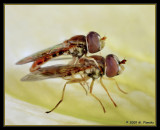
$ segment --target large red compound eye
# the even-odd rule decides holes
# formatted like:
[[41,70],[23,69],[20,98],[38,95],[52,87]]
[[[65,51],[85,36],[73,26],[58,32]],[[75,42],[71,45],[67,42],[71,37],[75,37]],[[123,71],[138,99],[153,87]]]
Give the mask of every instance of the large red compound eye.
[[97,33],[92,31],[90,32],[89,33],[87,36],[88,50],[90,53],[95,53],[99,51],[100,51],[100,35]]
[[119,63],[117,57],[112,54],[110,54],[106,56],[106,76],[109,77],[113,77],[117,75],[118,75],[119,69]]

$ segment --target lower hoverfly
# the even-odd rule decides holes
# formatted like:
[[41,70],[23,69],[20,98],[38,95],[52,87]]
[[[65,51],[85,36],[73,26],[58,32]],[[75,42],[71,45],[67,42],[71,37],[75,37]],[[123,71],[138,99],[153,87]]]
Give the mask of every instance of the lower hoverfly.
[[[112,54],[108,54],[105,59],[101,56],[95,55],[89,57],[93,58],[96,61],[99,66],[97,68],[97,66],[94,61],[85,57],[84,58],[80,58],[76,64],[74,65],[54,65],[46,67],[41,68],[33,72],[32,72],[21,79],[21,81],[34,81],[47,79],[52,78],[62,78],[68,80],[65,84],[62,92],[62,96],[60,100],[56,105],[54,108],[49,111],[45,112],[48,113],[49,113],[56,109],[61,102],[63,101],[65,89],[67,84],[77,83],[81,83],[82,84],[91,78],[93,80],[92,81],[89,87],[89,93],[99,102],[102,107],[104,112],[106,112],[105,108],[99,98],[95,96],[92,92],[93,87],[95,79],[101,78],[100,79],[100,83],[101,85],[107,93],[108,95],[115,107],[117,106],[116,104],[110,95],[107,89],[103,83],[102,80],[102,78],[105,74],[107,78],[113,79],[112,77],[119,75],[124,69],[124,66],[121,64],[125,64],[126,60],[124,58],[121,62],[118,58],[118,57]],[[82,78],[76,78],[75,75],[80,73],[84,74]],[[114,78],[116,85],[120,91],[126,94],[127,93],[120,89],[117,83]]]
[[29,62],[33,62],[32,67],[31,65],[30,71],[32,72],[40,68],[40,66],[48,61],[53,58],[56,57],[66,54],[67,55],[71,55],[73,56],[73,60],[72,63],[75,63],[78,57],[79,58],[83,56],[83,55],[87,56],[87,53],[94,53],[98,52],[102,50],[104,46],[106,37],[102,37],[102,39],[99,34],[95,32],[91,31],[92,32],[89,32],[87,36],[82,35],[78,35],[74,36],[69,39],[64,41],[64,42],[38,52],[24,58],[16,63],[17,65],[24,64]]

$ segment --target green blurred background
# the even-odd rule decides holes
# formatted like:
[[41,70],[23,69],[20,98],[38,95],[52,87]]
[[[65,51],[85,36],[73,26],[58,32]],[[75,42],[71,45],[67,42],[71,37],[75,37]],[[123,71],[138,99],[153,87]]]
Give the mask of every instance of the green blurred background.
[[[84,124],[75,122],[74,118],[86,121],[85,125],[138,125],[156,125],[155,118],[156,118],[155,107],[155,90],[156,92],[155,83],[155,5],[74,5],[10,5],[6,4],[5,7],[5,87],[5,125],[23,125],[23,119],[27,125],[27,121],[32,120],[33,125],[41,119],[50,119],[52,125],[83,125]],[[113,99],[119,107],[115,108],[100,84],[98,79],[94,86],[93,93],[102,100],[107,112],[104,114],[100,104],[95,99],[90,96],[86,96],[85,92],[79,84],[68,85],[63,102],[55,111],[49,114],[45,114],[44,112],[53,108],[60,99],[65,80],[61,79],[52,79],[35,82],[21,82],[20,79],[25,75],[29,73],[29,69],[32,63],[19,66],[14,64],[19,60],[33,53],[57,44],[77,34],[87,35],[89,31],[96,31],[102,36],[107,36],[106,46],[101,52],[102,57],[112,53],[118,56],[120,60],[124,58],[128,60],[125,65],[125,71],[120,75],[115,78],[123,90],[128,92],[128,94],[124,94],[120,92],[112,81],[104,80],[104,82]],[[12,110],[10,109],[11,104],[8,101],[8,95],[13,100],[19,100],[34,105],[40,106],[43,110],[35,109],[26,121],[27,116],[31,107],[26,107],[18,117],[19,109],[16,109],[16,105],[12,104]],[[61,114],[62,118],[55,124],[53,120],[57,120],[55,113]],[[73,122],[69,124],[65,118],[64,120],[62,115],[70,117]],[[138,124],[125,123],[128,121],[142,121]],[[51,61],[48,65],[60,63],[61,62]],[[153,124],[143,124],[143,121],[154,122]],[[19,102],[20,108],[24,107],[23,103]],[[42,121],[39,125],[46,125],[47,123]],[[38,115],[44,115],[37,118],[31,118]],[[12,121],[16,118],[17,122]],[[15,109],[15,112],[9,113]],[[86,122],[90,120],[90,124]],[[39,114],[35,115],[36,111]],[[54,118],[50,117],[52,114]]]

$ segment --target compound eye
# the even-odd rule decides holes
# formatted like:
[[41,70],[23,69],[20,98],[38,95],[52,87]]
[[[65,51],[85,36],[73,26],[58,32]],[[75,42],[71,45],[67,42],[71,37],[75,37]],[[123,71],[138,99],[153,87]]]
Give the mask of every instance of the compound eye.
[[117,57],[112,54],[108,55],[106,57],[106,76],[109,77],[113,77],[117,75],[118,75],[119,69],[119,63]]
[[89,34],[87,36],[88,50],[90,53],[95,53],[99,51],[100,51],[100,35],[98,33],[91,31],[93,32],[89,32]]

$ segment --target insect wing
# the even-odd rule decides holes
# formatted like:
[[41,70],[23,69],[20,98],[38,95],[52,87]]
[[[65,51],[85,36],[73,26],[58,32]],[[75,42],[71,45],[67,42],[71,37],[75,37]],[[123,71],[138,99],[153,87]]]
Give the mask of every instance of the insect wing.
[[45,76],[41,73],[42,72],[38,70],[33,72],[32,72],[22,78],[21,81],[35,81],[47,79],[52,78],[49,76]]
[[81,64],[77,64],[79,65],[55,65],[41,68],[33,72],[32,72],[21,79],[21,81],[34,81],[47,79],[52,78],[65,77],[73,75],[77,73],[86,69],[87,68],[89,68],[89,66],[85,66]]
[[43,57],[53,54],[57,55],[55,54],[61,50],[63,51],[68,49],[69,47],[69,43],[61,43],[52,47],[50,47],[46,49],[40,51],[24,58],[17,62],[16,64],[24,64],[30,62],[35,61],[40,58]]

